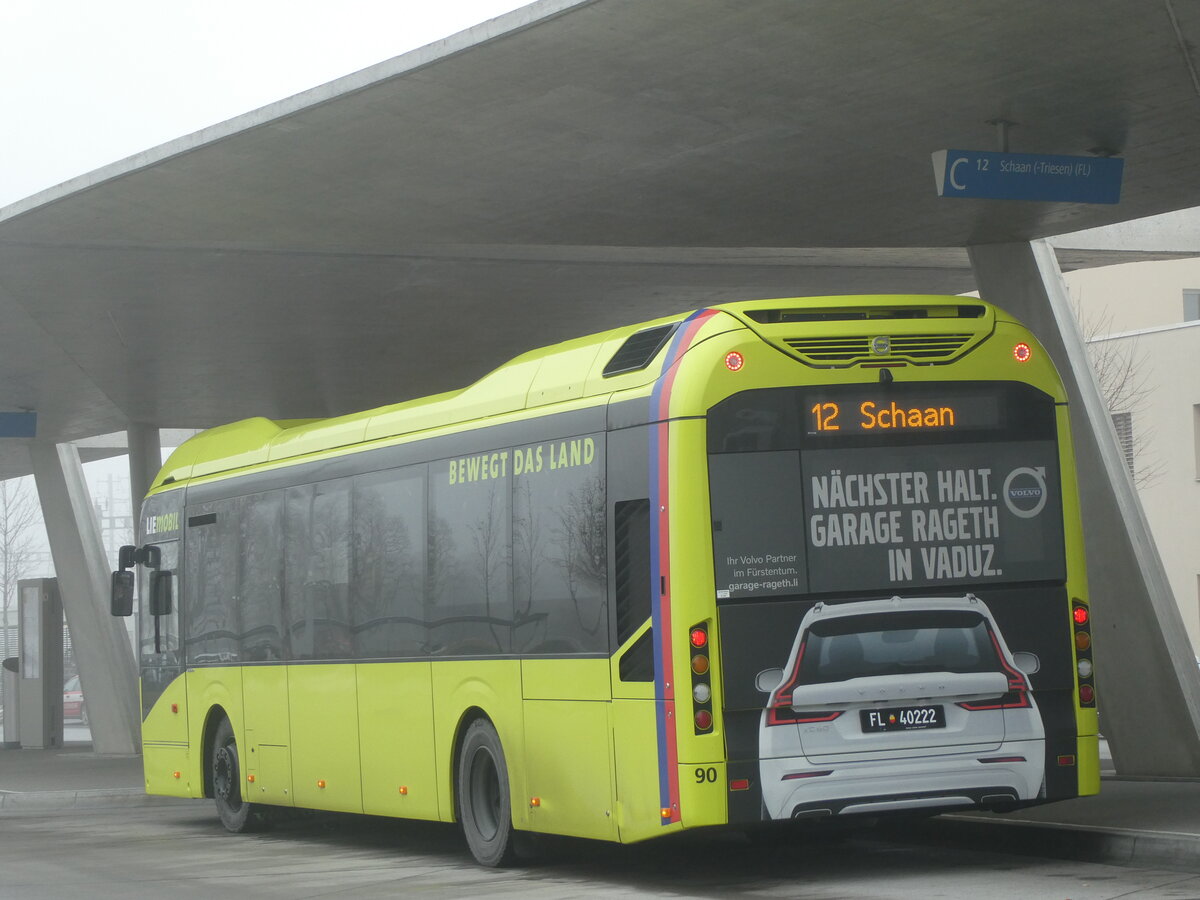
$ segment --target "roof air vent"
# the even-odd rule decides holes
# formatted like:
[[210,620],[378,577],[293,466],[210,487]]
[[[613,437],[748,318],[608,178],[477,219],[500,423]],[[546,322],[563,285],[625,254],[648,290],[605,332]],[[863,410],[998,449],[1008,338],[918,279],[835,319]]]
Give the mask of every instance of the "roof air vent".
[[985,307],[975,304],[963,304],[956,306],[919,307],[894,306],[769,309],[749,310],[744,314],[749,318],[762,324],[870,320],[889,319],[893,320],[939,318],[982,318]]
[[608,377],[644,369],[651,363],[676,330],[678,323],[671,323],[666,325],[652,327],[637,332],[627,338],[603,369],[602,376]]

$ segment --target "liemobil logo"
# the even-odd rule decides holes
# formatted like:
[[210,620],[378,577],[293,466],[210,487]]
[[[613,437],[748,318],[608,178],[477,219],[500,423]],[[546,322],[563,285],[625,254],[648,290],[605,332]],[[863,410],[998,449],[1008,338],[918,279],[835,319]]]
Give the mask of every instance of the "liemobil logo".
[[891,349],[890,342],[890,336],[880,335],[872,338],[870,346],[873,354],[879,356],[885,356],[889,354]]
[[1047,498],[1047,488],[1044,467],[1031,468],[1021,467],[1010,472],[1003,484],[1002,496],[1009,511],[1020,518],[1032,518],[1038,515],[1045,506]]
[[156,535],[161,533],[177,531],[179,527],[179,511],[147,516],[144,521],[143,534],[148,535]]

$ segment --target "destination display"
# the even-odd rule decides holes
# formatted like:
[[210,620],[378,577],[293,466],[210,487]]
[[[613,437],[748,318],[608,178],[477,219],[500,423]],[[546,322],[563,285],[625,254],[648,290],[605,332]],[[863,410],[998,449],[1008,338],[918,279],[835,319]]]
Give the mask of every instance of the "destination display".
[[977,391],[970,394],[952,391],[930,393],[920,397],[898,399],[882,389],[842,390],[831,396],[809,394],[807,407],[804,411],[804,430],[807,435],[830,436],[850,434],[877,434],[883,436],[899,433],[991,429],[1001,427],[1000,407],[995,396],[980,396]]

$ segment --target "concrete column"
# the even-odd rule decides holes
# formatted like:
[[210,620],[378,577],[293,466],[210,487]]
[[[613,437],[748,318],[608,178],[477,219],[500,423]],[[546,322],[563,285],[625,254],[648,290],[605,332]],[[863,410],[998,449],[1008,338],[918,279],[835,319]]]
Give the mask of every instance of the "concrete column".
[[93,505],[87,489],[77,449],[72,445],[35,441],[30,445],[33,468],[68,625],[87,702],[94,749],[99,754],[126,755],[138,753],[140,720],[135,663],[123,621],[109,614],[110,574]]
[[1079,477],[1086,550],[1102,733],[1108,738],[1118,772],[1124,776],[1200,776],[1200,678],[1183,623],[1088,358],[1053,249],[1044,240],[1028,243],[968,247],[980,296],[1007,310],[1029,326],[1053,359],[1067,388]]
[[130,480],[133,516],[136,522],[140,505],[162,465],[162,453],[159,429],[148,425],[132,424],[127,427],[127,442],[129,453]]
[[[126,431],[130,477],[131,508],[134,524],[134,542],[138,543],[141,532],[140,511],[141,504],[162,465],[161,433],[157,427],[141,424],[129,424]],[[135,639],[134,644],[135,664],[139,649],[138,637],[141,633],[141,602],[134,604],[133,617],[128,621],[133,623]]]

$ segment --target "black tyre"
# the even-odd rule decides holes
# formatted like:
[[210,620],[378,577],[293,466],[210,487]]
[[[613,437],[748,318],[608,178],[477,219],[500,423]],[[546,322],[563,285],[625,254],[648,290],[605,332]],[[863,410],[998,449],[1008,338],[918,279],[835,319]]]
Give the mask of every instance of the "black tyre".
[[511,815],[510,791],[504,754],[499,738],[492,724],[484,718],[471,723],[464,736],[456,774],[456,795],[459,821],[471,853],[481,865],[492,867],[509,866],[519,861]]
[[214,741],[211,765],[212,787],[218,814],[224,827],[231,832],[242,833],[260,829],[264,823],[264,816],[257,806],[242,799],[242,779],[238,749],[232,727],[227,719],[223,719],[217,729]]

